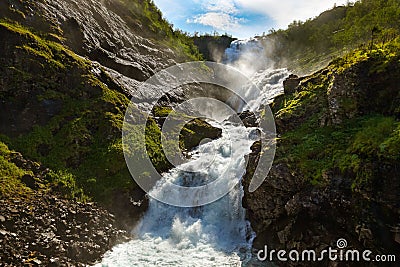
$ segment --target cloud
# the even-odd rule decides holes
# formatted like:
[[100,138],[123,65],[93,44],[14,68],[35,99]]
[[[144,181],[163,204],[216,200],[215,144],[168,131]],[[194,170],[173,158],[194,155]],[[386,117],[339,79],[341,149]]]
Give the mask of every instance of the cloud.
[[227,31],[235,29],[239,27],[240,27],[240,23],[246,21],[242,18],[238,18],[233,16],[226,13],[216,12],[207,12],[209,13],[202,14],[194,17],[193,21],[189,19],[187,22],[190,23],[196,23],[204,25],[213,27],[215,29]]
[[305,20],[316,16],[322,12],[329,9],[333,7],[336,2],[337,5],[344,4],[348,1],[346,0],[309,0],[305,1],[293,0],[281,0],[278,2],[275,0],[234,0],[236,6],[240,9],[247,10],[253,12],[261,13],[273,19],[277,28],[284,28],[294,20]]
[[208,0],[210,1],[206,1],[203,5],[204,9],[208,11],[221,13],[228,14],[234,14],[238,13],[238,10],[235,4],[232,0],[220,0],[214,1]]
[[295,0],[199,0],[188,0],[184,1],[174,0],[154,0],[161,9],[168,19],[178,27],[191,32],[198,31],[208,31],[210,28],[218,31],[225,31],[238,37],[243,38],[260,34],[272,28],[285,28],[294,20],[305,20],[319,15],[320,13],[333,7],[335,3],[338,5],[345,4],[348,0],[309,0],[305,1]]
[[244,18],[237,17],[236,15],[239,11],[235,4],[233,0],[219,0],[215,1],[207,0],[202,2],[201,6],[205,13],[197,15],[192,18],[187,20],[187,23],[194,23],[201,24],[206,26],[210,26],[217,30],[230,31],[240,28],[241,24],[246,21]]

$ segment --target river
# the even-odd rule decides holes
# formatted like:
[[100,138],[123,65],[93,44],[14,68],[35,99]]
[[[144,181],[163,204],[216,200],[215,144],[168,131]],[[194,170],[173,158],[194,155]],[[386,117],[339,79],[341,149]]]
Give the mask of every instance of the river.
[[[243,189],[240,180],[245,171],[245,155],[250,153],[250,148],[256,139],[255,128],[248,128],[226,121],[215,125],[223,129],[223,134],[221,138],[201,145],[193,151],[191,160],[186,167],[201,171],[194,173],[185,172],[178,169],[172,169],[162,177],[178,185],[196,185],[200,183],[206,183],[216,179],[222,174],[229,178],[229,182],[235,184],[234,189],[217,201],[201,207],[185,208],[171,206],[160,202],[154,199],[150,199],[149,208],[132,233],[134,237],[132,241],[116,246],[104,256],[103,261],[95,266],[243,266],[255,266],[250,262],[256,262],[251,252],[252,242],[255,235],[245,217],[246,212],[242,205]],[[233,43],[226,53],[226,63],[236,67],[242,67],[242,71],[251,76],[253,81],[261,89],[261,93],[252,97],[253,99],[244,109],[256,110],[261,105],[269,103],[273,97],[283,92],[282,83],[289,73],[285,68],[276,70],[259,66],[257,71],[249,71],[248,67],[241,62],[240,54],[248,56],[248,51],[254,54],[262,48],[254,46],[254,42],[244,42],[239,43]],[[214,163],[207,168],[202,168],[203,164],[211,161]],[[162,191],[162,185],[152,189]]]

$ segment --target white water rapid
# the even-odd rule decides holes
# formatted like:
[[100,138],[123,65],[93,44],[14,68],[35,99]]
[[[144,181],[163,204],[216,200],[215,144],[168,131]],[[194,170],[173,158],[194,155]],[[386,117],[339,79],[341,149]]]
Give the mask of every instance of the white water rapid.
[[[229,182],[237,184],[231,192],[215,202],[205,206],[193,208],[180,208],[161,203],[154,199],[150,199],[149,209],[133,231],[134,240],[114,247],[97,266],[203,266],[256,266],[248,263],[252,260],[251,246],[254,236],[249,223],[245,218],[245,210],[242,206],[243,189],[240,180],[245,171],[245,155],[251,153],[250,148],[256,139],[255,128],[246,128],[225,121],[216,127],[224,128],[222,138],[201,145],[192,152],[192,160],[187,163],[194,170],[200,172],[195,174],[173,169],[164,175],[163,178],[177,184],[194,185],[203,184],[216,179],[223,173],[229,178]],[[269,103],[273,97],[283,92],[282,82],[288,75],[287,70],[252,70],[252,80],[262,90],[262,94],[252,96],[253,100],[244,108],[255,110],[261,105]],[[233,44],[226,54],[227,62],[234,66],[240,59],[240,49],[247,43],[242,41],[239,45]],[[152,189],[162,193],[162,185]],[[201,168],[207,162],[212,162],[211,167]],[[228,165],[230,169],[226,172]]]

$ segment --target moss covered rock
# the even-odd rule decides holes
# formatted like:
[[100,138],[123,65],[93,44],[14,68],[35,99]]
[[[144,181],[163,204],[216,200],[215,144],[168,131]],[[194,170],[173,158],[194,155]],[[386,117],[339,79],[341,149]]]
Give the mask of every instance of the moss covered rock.
[[[340,237],[344,238],[354,247],[398,255],[396,239],[392,230],[399,224],[399,197],[400,181],[396,170],[400,169],[399,130],[400,68],[399,39],[392,42],[369,49],[361,49],[335,60],[327,67],[309,76],[302,78],[295,92],[279,97],[273,106],[279,136],[275,161],[270,173],[261,187],[253,193],[245,193],[244,202],[254,229],[258,235],[254,246],[270,245],[276,249],[308,249],[313,248],[318,251],[326,244],[332,244]],[[248,186],[252,172],[259,159],[260,146],[255,143],[243,183]]]
[[201,119],[194,119],[186,124],[180,133],[180,137],[181,147],[186,150],[190,150],[199,145],[202,141],[207,140],[220,138],[222,135],[222,130],[218,128],[214,127],[205,121]]

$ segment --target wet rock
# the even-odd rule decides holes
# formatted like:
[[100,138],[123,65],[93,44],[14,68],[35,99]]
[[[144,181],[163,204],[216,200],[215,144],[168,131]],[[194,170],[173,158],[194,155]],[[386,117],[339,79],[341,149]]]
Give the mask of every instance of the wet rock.
[[[251,170],[259,160],[260,146],[257,141],[252,148],[252,153],[248,156],[249,164],[245,175],[242,181],[245,191],[243,205],[247,210],[247,214],[253,229],[257,234],[253,244],[255,248],[261,249],[266,245],[275,249],[284,249],[289,250],[295,248],[299,250],[314,249],[319,252],[326,248],[329,243],[334,248],[337,238],[345,238],[351,246],[360,250],[365,249],[371,249],[375,251],[384,251],[396,254],[395,236],[390,227],[382,222],[397,222],[399,218],[393,215],[394,207],[388,208],[386,203],[378,203],[368,198],[351,190],[351,180],[334,172],[324,172],[325,179],[330,182],[324,185],[314,186],[301,180],[300,175],[291,171],[287,164],[281,163],[274,164],[268,176],[260,188],[250,194],[247,189],[251,176]],[[381,215],[373,214],[370,205],[384,209],[391,215]]]
[[249,111],[246,111],[239,113],[239,117],[242,121],[244,125],[244,126],[249,127],[257,127],[258,125],[258,119],[255,113]]
[[[85,204],[46,194],[39,198],[30,199],[21,198],[17,200],[4,200],[0,202],[0,235],[2,239],[0,246],[2,253],[2,263],[18,267],[22,261],[29,262],[35,265],[56,266],[83,266],[87,264],[96,262],[104,253],[117,243],[129,240],[129,233],[117,227],[116,218],[105,210],[93,204]],[[101,218],[101,220],[93,221],[93,217]],[[77,216],[77,214],[84,214],[87,216]],[[75,218],[67,220],[63,218]]]
[[22,182],[27,186],[32,189],[37,189],[38,187],[37,183],[36,182],[36,181],[33,176],[26,174],[21,177]]
[[292,74],[283,82],[284,92],[286,94],[293,94],[300,83],[301,79],[296,75]]
[[243,111],[243,112],[236,114],[238,115],[233,115],[226,120],[237,124],[242,124],[246,127],[258,127],[258,119],[255,113],[250,111]]
[[180,133],[180,139],[183,143],[183,148],[189,151],[201,143],[208,142],[214,139],[220,138],[222,135],[222,129],[215,127],[208,123],[204,120],[200,119],[194,119],[186,124]]

